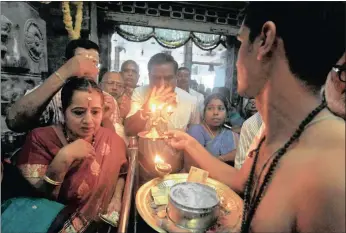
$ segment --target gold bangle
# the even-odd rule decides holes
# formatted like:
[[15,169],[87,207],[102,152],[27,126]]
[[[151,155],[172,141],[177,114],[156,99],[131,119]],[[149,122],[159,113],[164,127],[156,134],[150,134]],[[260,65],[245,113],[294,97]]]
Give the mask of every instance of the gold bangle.
[[51,179],[46,175],[44,175],[43,179],[48,183],[52,184],[53,185],[58,186],[62,184],[62,182],[58,182]]
[[56,71],[54,73],[64,84],[65,82],[65,81],[60,74]]

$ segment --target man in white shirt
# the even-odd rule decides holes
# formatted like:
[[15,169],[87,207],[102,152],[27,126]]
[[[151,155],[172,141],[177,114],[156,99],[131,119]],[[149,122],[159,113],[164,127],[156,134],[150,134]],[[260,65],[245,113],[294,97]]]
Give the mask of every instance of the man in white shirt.
[[252,145],[254,140],[259,133],[260,129],[262,125],[262,120],[260,115],[258,111],[257,113],[253,115],[243,123],[240,134],[240,138],[236,154],[235,161],[235,168],[240,169],[245,161],[247,157],[250,150],[251,145]]
[[[148,63],[148,68],[150,84],[149,85],[136,88],[133,93],[131,103],[131,109],[125,121],[125,129],[128,136],[136,136],[140,132],[149,130],[149,121],[147,120],[150,111],[151,103],[165,103],[174,107],[171,115],[167,117],[168,122],[167,125],[168,129],[180,129],[185,131],[190,124],[200,124],[200,115],[197,106],[197,99],[176,86],[177,80],[176,76],[178,67],[177,63],[172,56],[164,53],[160,53],[153,56]],[[162,140],[153,141],[139,138],[139,158],[141,183],[158,176],[158,174],[155,170],[154,158],[157,154],[166,162],[172,166],[172,173],[180,172],[184,166],[184,160],[182,154],[169,146]]]
[[204,95],[190,88],[191,77],[191,73],[189,69],[185,67],[181,67],[178,69],[177,76],[177,86],[182,89],[184,90],[193,96],[194,96],[197,98],[197,102],[200,113],[202,114],[204,109]]

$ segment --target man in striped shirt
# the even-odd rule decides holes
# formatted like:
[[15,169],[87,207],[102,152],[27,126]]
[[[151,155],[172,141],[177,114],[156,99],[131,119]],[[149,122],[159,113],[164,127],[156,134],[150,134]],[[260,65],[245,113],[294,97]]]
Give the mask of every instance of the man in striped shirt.
[[[16,132],[26,132],[35,128],[55,124],[64,124],[64,120],[61,103],[61,89],[67,79],[73,76],[82,77],[89,77],[96,81],[98,76],[99,71],[98,67],[99,63],[99,46],[90,40],[81,39],[70,41],[66,48],[65,57],[68,61],[64,64],[55,72],[51,75],[40,85],[29,91],[20,99],[11,106],[7,112],[6,121],[8,128]],[[105,117],[102,122],[103,126],[114,129],[118,135],[124,138],[124,130],[119,117],[119,109],[116,100],[107,93],[104,92],[105,98],[105,111],[111,114],[104,114],[110,117]]]
[[254,139],[259,135],[260,129],[262,125],[262,120],[260,115],[258,111],[257,113],[253,115],[243,123],[241,130],[239,143],[236,154],[235,161],[235,167],[236,169],[240,169],[247,157],[249,150],[250,152],[250,147],[253,143]]

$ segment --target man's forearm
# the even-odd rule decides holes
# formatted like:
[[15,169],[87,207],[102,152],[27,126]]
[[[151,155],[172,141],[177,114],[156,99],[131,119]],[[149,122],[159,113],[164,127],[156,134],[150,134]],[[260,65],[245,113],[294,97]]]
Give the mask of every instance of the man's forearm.
[[7,113],[6,122],[9,128],[14,131],[19,132],[24,132],[31,129],[35,127],[34,123],[35,124],[39,119],[46,107],[49,103],[53,96],[57,93],[64,83],[56,74],[52,74],[43,84],[36,89],[30,93],[24,96],[11,106]]
[[240,187],[233,187],[235,186],[233,182],[234,179],[237,174],[237,170],[223,162],[218,159],[210,154],[204,147],[195,140],[194,139],[188,147],[187,147],[186,151],[193,161],[196,162],[201,169],[208,171],[210,176],[215,179],[229,186],[233,190],[238,192]]

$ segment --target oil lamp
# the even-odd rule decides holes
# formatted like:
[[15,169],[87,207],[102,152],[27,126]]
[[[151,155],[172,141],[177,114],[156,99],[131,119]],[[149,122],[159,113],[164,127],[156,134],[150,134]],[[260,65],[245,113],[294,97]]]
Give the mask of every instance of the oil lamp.
[[156,155],[155,158],[154,163],[155,161],[155,169],[159,174],[160,177],[162,177],[171,173],[172,172],[172,168],[170,164],[164,162],[159,155]]
[[167,136],[163,134],[167,127],[163,126],[168,124],[168,118],[173,112],[173,107],[170,105],[166,106],[166,104],[158,104],[152,103],[150,107],[150,112],[148,112],[148,119],[150,127],[149,131],[145,131],[138,133],[138,137],[149,139],[154,141],[156,140],[163,139],[167,138]]

